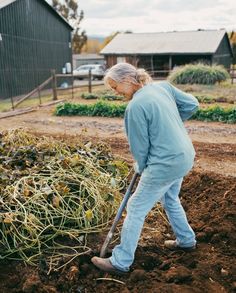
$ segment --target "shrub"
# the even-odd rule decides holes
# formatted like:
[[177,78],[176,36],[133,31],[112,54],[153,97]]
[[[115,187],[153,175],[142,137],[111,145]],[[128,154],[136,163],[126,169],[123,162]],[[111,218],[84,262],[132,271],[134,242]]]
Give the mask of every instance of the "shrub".
[[178,67],[169,75],[168,79],[172,82],[178,84],[208,84],[206,85],[215,84],[216,82],[220,82],[224,81],[230,77],[228,73],[224,68],[223,66],[217,65],[210,66],[199,63],[200,64],[189,64],[184,66]]

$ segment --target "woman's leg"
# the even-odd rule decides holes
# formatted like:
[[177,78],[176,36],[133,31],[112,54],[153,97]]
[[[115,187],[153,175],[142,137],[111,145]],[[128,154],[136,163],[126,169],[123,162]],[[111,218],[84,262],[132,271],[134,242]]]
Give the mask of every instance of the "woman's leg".
[[143,225],[146,216],[155,204],[164,195],[173,183],[173,182],[166,184],[157,184],[148,176],[144,173],[141,177],[139,184],[135,192],[131,197],[128,203],[127,208],[127,214],[122,228],[121,235],[121,243],[114,248],[110,260],[111,264],[118,269],[124,271],[128,271],[130,266],[133,262],[134,258],[134,254],[136,249]]
[[182,206],[179,198],[179,194],[182,182],[182,178],[178,180],[168,189],[168,190],[163,197],[162,196],[161,202],[165,210],[169,220],[171,226],[176,237],[177,243],[178,246],[183,247],[192,247],[196,245],[195,235],[192,229],[189,224],[184,210]]

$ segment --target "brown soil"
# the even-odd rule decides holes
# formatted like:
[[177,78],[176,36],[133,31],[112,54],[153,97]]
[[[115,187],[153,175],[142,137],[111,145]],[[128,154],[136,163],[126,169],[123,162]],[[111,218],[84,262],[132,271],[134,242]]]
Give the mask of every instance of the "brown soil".
[[[165,239],[172,239],[173,236],[169,226],[162,217],[157,207],[147,217],[137,251],[135,260],[130,273],[124,276],[112,276],[98,271],[90,262],[91,256],[99,254],[99,249],[108,231],[98,234],[88,236],[88,245],[93,249],[90,254],[81,256],[59,271],[51,272],[48,276],[45,266],[31,267],[15,261],[0,261],[0,293],[38,292],[43,293],[67,293],[118,292],[122,293],[133,292],[155,292],[172,293],[208,292],[212,293],[225,292],[234,292],[236,288],[235,246],[236,240],[236,179],[236,129],[235,125],[195,122],[189,121],[186,125],[191,136],[197,153],[195,166],[192,172],[185,178],[181,193],[181,199],[191,224],[196,233],[198,241],[198,247],[194,252],[186,253],[182,251],[174,252],[169,251],[162,246]],[[52,108],[44,108],[39,111],[19,116],[1,120],[0,130],[23,126],[34,132],[55,135],[59,135],[60,139],[75,139],[81,132],[84,139],[101,139],[109,143],[114,153],[132,163],[132,159],[123,132],[121,119],[73,117],[57,117],[51,116]]]

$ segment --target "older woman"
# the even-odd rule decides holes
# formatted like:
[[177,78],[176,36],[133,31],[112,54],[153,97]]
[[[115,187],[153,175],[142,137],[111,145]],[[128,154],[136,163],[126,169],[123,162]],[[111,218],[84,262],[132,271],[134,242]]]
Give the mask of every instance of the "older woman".
[[153,83],[151,78],[145,70],[136,68],[129,63],[119,63],[108,70],[104,79],[107,85],[119,94],[124,96],[129,102],[125,114],[125,128],[131,152],[135,160],[135,169],[141,176],[137,189],[130,199],[127,206],[127,214],[122,227],[120,244],[114,247],[111,258],[92,257],[93,264],[103,271],[120,273],[128,271],[134,260],[134,256],[145,218],[148,213],[157,202],[161,202],[164,208],[176,238],[175,240],[165,240],[165,246],[170,249],[180,249],[188,251],[195,249],[196,245],[195,235],[187,220],[186,215],[179,199],[179,194],[183,177],[189,172],[193,165],[195,154],[194,149],[183,123],[187,119],[198,109],[198,101],[192,95],[184,93],[167,82]]

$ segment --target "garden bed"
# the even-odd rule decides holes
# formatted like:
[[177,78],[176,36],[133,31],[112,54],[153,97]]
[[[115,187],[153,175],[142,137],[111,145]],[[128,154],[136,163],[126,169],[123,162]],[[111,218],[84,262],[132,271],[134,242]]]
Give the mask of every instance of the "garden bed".
[[[197,153],[194,171],[185,178],[182,191],[182,200],[187,212],[188,217],[197,234],[198,242],[198,248],[195,252],[188,254],[182,252],[174,253],[163,248],[164,239],[173,238],[170,229],[160,215],[157,210],[153,210],[147,218],[137,251],[135,261],[129,274],[122,278],[101,273],[90,263],[91,256],[98,254],[101,246],[108,230],[90,235],[87,239],[87,244],[91,247],[91,252],[76,258],[66,266],[57,271],[51,271],[48,275],[48,267],[43,260],[38,267],[33,267],[17,261],[0,260],[0,293],[20,293],[24,292],[49,293],[66,293],[119,292],[123,293],[132,292],[162,292],[166,293],[219,292],[234,292],[236,287],[234,276],[235,276],[235,186],[236,150],[235,125],[215,122],[209,122],[189,121],[185,124],[192,139]],[[48,107],[35,112],[1,120],[0,130],[9,129],[21,126],[27,127],[29,132],[35,132],[40,137],[42,133],[55,136],[62,142],[77,140],[82,136],[85,141],[91,140],[96,143],[98,139],[105,141],[111,145],[113,154],[117,154],[131,165],[132,160],[124,134],[123,121],[119,118],[89,117],[64,117],[52,116],[54,107]],[[74,245],[73,240],[61,241],[67,245]],[[62,257],[61,264],[65,263]],[[114,246],[112,242],[110,249]]]
[[[88,104],[90,105],[84,104],[64,103],[60,104],[56,107],[55,114],[58,116],[89,116],[110,117],[119,117],[123,118],[125,114],[125,110],[128,105],[124,103],[120,104],[116,104],[109,102],[100,101],[93,104]],[[210,106],[198,109],[196,113],[189,120],[198,120],[207,122],[212,121],[217,122],[232,123],[236,123],[236,106],[228,107],[226,108],[216,105]]]
[[155,208],[147,218],[131,272],[122,277],[109,275],[98,271],[90,261],[91,257],[98,254],[106,232],[89,236],[87,240],[93,250],[88,254],[76,259],[61,270],[47,275],[47,269],[42,265],[36,269],[16,262],[1,262],[0,279],[0,293],[15,292],[52,292],[80,293],[105,292],[113,293],[120,292],[178,292],[209,292],[213,293],[224,292],[233,292],[236,286],[234,278],[235,274],[235,261],[234,257],[235,249],[235,201],[236,195],[235,178],[219,176],[213,173],[205,173],[193,172],[185,178],[181,194],[182,201],[191,224],[197,234],[198,246],[197,250],[191,253],[177,252],[170,252],[163,247],[164,239],[172,238],[172,233],[168,225]]

